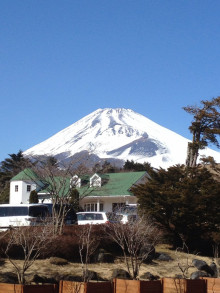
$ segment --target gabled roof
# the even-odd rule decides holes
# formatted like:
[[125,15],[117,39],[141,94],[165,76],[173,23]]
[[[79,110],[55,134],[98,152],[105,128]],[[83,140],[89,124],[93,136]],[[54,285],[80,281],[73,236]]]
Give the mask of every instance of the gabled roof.
[[59,194],[60,197],[64,197],[69,195],[70,185],[70,178],[66,177],[62,177],[54,176],[53,179],[52,179],[48,177],[44,182],[42,179],[42,187],[38,192],[38,193],[43,194],[49,194],[53,193],[55,194]]
[[101,187],[93,187],[89,188],[88,186],[82,186],[81,188],[77,188],[81,196],[117,196],[134,195],[130,192],[130,188],[139,181],[146,175],[147,177],[147,172],[126,172],[122,173],[111,173],[103,174],[105,179],[108,179],[104,182]]
[[16,181],[31,180],[38,180],[36,179],[40,180],[39,179],[37,175],[32,169],[28,168],[25,169],[12,178],[11,181]]
[[[116,173],[98,174],[102,179],[102,185],[99,187],[90,187],[90,181],[91,175],[87,175],[79,176],[82,182],[82,186],[76,188],[79,192],[81,197],[88,196],[126,196],[133,195],[130,190],[133,185],[137,183],[142,179],[149,176],[147,172],[143,171],[144,172],[128,172]],[[62,196],[67,195],[69,190],[71,178],[54,177],[53,180],[57,183],[58,193]],[[40,181],[40,179],[34,171],[28,168],[27,168],[15,176],[10,180],[14,181],[25,180],[36,180]],[[49,179],[45,185],[42,180],[42,185],[40,193],[49,193],[53,190],[50,187],[50,181]],[[58,183],[62,182],[62,184]]]

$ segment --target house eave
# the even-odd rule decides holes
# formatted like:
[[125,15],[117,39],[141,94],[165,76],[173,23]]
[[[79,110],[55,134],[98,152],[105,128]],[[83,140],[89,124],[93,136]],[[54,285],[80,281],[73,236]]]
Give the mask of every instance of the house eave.
[[121,197],[119,198],[126,197],[134,197],[134,195],[131,195],[128,194],[124,195],[101,195],[97,196],[89,195],[82,198],[80,199],[89,198],[110,198]]

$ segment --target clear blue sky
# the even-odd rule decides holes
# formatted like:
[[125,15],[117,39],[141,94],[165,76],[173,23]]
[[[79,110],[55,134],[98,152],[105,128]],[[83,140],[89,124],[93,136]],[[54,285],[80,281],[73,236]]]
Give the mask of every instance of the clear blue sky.
[[214,0],[74,0],[0,0],[0,93],[1,97],[0,112],[0,130],[1,136],[0,161],[4,160],[11,153],[16,153],[20,150],[25,150],[41,142],[95,110],[99,108],[116,107],[129,108],[170,129],[186,137],[191,138],[188,128],[192,117],[181,108],[187,105],[198,105],[202,99],[209,99],[220,96],[220,0]]

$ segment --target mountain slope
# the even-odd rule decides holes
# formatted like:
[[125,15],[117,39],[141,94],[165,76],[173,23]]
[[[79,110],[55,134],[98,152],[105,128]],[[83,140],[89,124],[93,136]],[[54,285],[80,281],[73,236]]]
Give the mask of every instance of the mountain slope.
[[[140,162],[149,162],[154,167],[161,167],[166,168],[169,166],[180,163],[185,163],[186,153],[188,140],[172,131],[165,128],[157,124],[145,117],[129,109],[123,109],[119,108],[115,109],[108,108],[104,109],[99,109],[86,116],[48,139],[24,152],[24,155],[32,156],[41,155],[50,155],[54,156],[61,155],[66,158],[71,157],[75,154],[85,151],[98,157],[104,159],[132,160]],[[217,162],[220,162],[220,153],[207,149],[200,153],[215,157]]]

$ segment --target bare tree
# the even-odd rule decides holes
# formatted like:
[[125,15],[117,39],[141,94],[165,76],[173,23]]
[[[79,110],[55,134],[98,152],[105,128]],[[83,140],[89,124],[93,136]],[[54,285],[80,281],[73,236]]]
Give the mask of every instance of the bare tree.
[[95,233],[94,229],[94,225],[89,224],[91,225],[83,225],[80,227],[80,231],[78,236],[79,238],[79,250],[80,258],[82,266],[82,276],[83,282],[88,282],[90,278],[88,270],[88,263],[89,265],[91,255],[94,253],[97,248],[99,244],[99,240]]
[[195,167],[196,165],[200,149],[204,149],[208,144],[208,143],[212,143],[218,147],[220,147],[220,145],[217,139],[217,135],[220,135],[220,96],[211,100],[212,101],[207,101],[201,100],[202,107],[191,106],[183,107],[184,110],[189,113],[192,114],[194,119],[189,128],[193,136],[192,141],[188,145],[186,164],[189,167]]
[[[56,159],[49,156],[47,160],[42,160],[36,157],[32,166],[32,172],[27,173],[31,180],[36,183],[37,188],[43,190],[44,195],[46,194],[51,200],[53,205],[52,208],[52,217],[54,230],[54,234],[61,234],[63,229],[65,218],[70,208],[73,208],[77,205],[79,205],[79,200],[88,195],[88,190],[84,189],[85,194],[81,193],[80,198],[75,197],[74,199],[72,196],[72,191],[77,187],[77,182],[71,180],[75,174],[75,170],[74,166],[77,162],[69,162],[66,164],[58,163]],[[90,188],[90,192],[93,190]],[[40,194],[40,192],[37,193]]]
[[[181,272],[182,277],[185,279],[189,278],[189,269],[194,267],[192,263],[189,258],[189,251],[188,247],[185,242],[184,237],[183,235],[179,235],[182,240],[182,247],[178,247],[176,250],[176,255],[178,263],[178,267]],[[187,253],[186,256],[183,257],[182,253],[185,252]]]
[[113,241],[119,245],[122,250],[125,264],[127,268],[128,272],[133,279],[137,279],[139,272],[140,268],[144,261],[148,258],[150,253],[154,250],[155,245],[160,241],[162,234],[160,230],[155,226],[151,220],[142,217],[138,219],[125,224],[121,222],[112,223],[105,227],[105,232]]
[[[25,273],[33,264],[46,247],[48,247],[53,240],[54,239],[52,226],[48,224],[38,227],[20,227],[12,228],[4,233],[4,238],[7,244],[3,252],[13,266],[17,274],[19,284],[25,283]],[[10,255],[10,251],[16,247],[21,248],[23,256],[23,262],[19,265]]]

